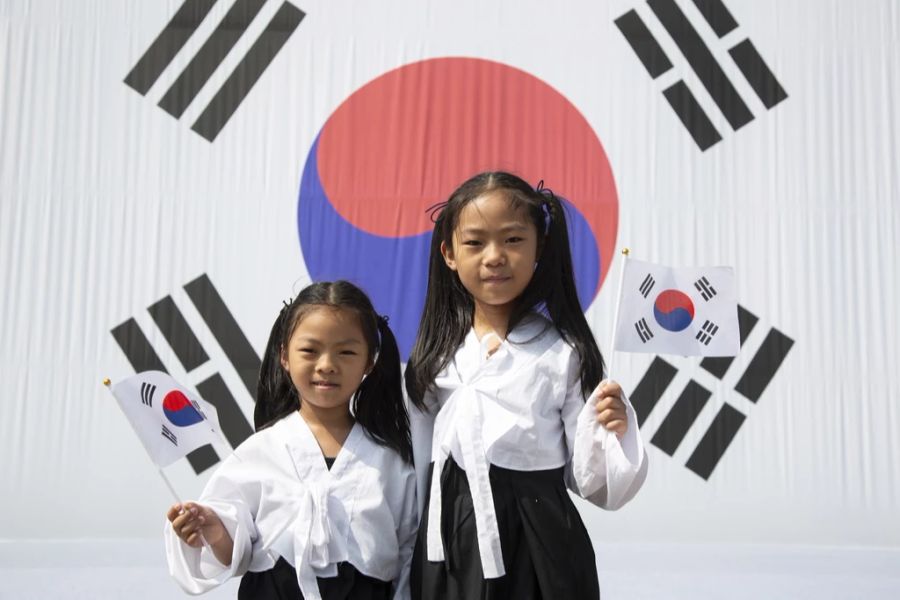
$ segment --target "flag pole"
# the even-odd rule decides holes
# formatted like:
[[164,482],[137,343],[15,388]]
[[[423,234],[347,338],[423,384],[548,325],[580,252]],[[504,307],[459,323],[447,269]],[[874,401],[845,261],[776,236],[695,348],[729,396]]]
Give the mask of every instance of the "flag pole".
[[[157,466],[157,470],[160,475],[177,503],[183,507],[183,503],[179,496],[172,485],[170,481],[161,468]],[[103,384],[112,394],[111,387],[111,381],[108,377],[103,379]]]
[[617,292],[613,326],[610,338],[609,350],[609,360],[607,363],[606,379],[610,379],[612,375],[612,370],[613,358],[615,354],[615,340],[618,327],[624,276],[625,266],[630,254],[630,250],[626,246],[621,252],[624,257],[620,271],[619,283]]

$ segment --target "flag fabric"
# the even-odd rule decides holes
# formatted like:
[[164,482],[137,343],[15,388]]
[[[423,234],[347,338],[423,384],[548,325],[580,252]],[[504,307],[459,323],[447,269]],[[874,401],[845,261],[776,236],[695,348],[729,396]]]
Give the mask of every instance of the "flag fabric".
[[614,346],[614,350],[663,354],[715,356],[735,356],[739,353],[740,343],[734,275],[732,267],[695,267],[675,268],[627,258],[624,263]]
[[220,441],[217,411],[211,404],[197,397],[167,374],[159,371],[145,371],[123,380],[112,387],[111,391],[155,464],[160,467],[166,467],[201,446]]

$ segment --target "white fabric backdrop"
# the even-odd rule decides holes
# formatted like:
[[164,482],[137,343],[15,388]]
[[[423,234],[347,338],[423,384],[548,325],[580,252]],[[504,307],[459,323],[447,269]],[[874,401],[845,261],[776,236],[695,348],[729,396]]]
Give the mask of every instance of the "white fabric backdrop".
[[[280,4],[270,0],[180,121],[155,105],[233,2],[220,0],[145,98],[124,84],[124,77],[179,7],[181,2],[0,0],[0,280],[3,284],[1,378],[8,392],[0,407],[0,539],[9,540],[158,539],[170,496],[100,380],[134,373],[109,330],[133,316],[172,373],[190,386],[218,371],[249,420],[253,399],[181,286],[206,273],[258,354],[279,305],[310,279],[298,239],[297,204],[302,170],[315,137],[336,108],[360,87],[389,70],[423,59],[451,56],[484,58],[524,70],[555,88],[582,113],[607,152],[618,193],[617,247],[630,246],[635,257],[676,265],[726,264],[735,266],[740,304],[760,318],[742,353],[721,381],[699,367],[699,360],[665,357],[679,372],[642,427],[648,441],[691,378],[713,393],[672,458],[650,444],[651,476],[635,501],[617,514],[583,508],[592,537],[605,543],[700,543],[900,549],[900,383],[897,333],[900,172],[900,4],[892,0],[851,3],[833,0],[727,1],[740,31],[719,41],[691,1],[678,1],[757,118],[734,132],[645,3],[621,0],[598,2],[364,2],[309,0],[300,6],[307,15],[212,144],[189,127]],[[187,374],[144,309],[170,293],[211,358],[208,364]],[[726,401],[748,416],[707,481],[683,466],[718,410]],[[773,326],[795,342],[757,403],[752,403],[732,388]],[[725,139],[704,152],[697,147],[660,91],[682,76]],[[634,7],[676,65],[676,72],[653,82],[613,21]],[[790,97],[767,111],[726,53],[748,36]],[[608,351],[616,287],[607,281],[586,313],[603,350]],[[634,390],[654,357],[619,354],[613,376]],[[197,495],[206,479],[183,460],[166,471],[185,499]]]

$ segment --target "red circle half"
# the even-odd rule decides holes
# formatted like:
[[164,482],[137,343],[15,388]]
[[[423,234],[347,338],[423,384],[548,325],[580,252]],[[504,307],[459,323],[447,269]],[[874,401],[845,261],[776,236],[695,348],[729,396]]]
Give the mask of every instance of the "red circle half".
[[366,84],[338,107],[324,127],[319,141],[318,170],[324,191],[333,207],[344,219],[365,232],[386,237],[404,237],[420,234],[433,228],[426,210],[432,204],[445,200],[459,184],[480,170],[511,170],[535,185],[540,180],[579,209],[594,233],[601,256],[601,273],[605,276],[613,254],[618,217],[618,200],[611,168],[602,145],[583,115],[561,94],[541,80],[521,70],[490,61],[470,58],[442,58],[422,61],[395,69]]

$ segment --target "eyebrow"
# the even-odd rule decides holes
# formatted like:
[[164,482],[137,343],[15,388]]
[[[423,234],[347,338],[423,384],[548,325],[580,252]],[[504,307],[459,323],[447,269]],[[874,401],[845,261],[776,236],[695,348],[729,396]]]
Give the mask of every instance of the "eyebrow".
[[[496,229],[502,232],[526,230],[528,229],[526,224],[519,222],[510,222]],[[466,227],[461,230],[461,233],[470,234],[483,234],[487,232],[487,229],[479,227]]]
[[[333,344],[337,346],[356,344],[362,346],[363,342],[357,338],[348,338],[337,342]],[[324,345],[324,343],[318,339],[311,337],[306,336],[300,337],[297,341],[301,343],[309,343],[321,345]]]

